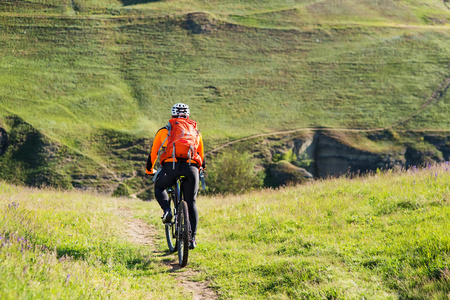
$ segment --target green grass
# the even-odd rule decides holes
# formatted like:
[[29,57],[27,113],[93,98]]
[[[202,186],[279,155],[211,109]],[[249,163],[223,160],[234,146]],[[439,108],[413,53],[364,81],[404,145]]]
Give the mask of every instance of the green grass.
[[[188,102],[206,137],[213,140],[242,137],[262,132],[311,126],[371,128],[388,126],[406,114],[414,113],[433,92],[445,77],[448,44],[445,32],[430,32],[424,38],[419,30],[382,29],[382,33],[375,37],[353,29],[340,29],[333,33],[323,30],[311,32],[314,37],[300,36],[295,32],[280,32],[273,41],[270,32],[231,33],[227,31],[218,33],[216,37],[187,36],[187,31],[174,27],[168,32],[154,34],[155,28],[128,33],[134,41],[131,46],[105,48],[115,40],[95,44],[88,39],[108,35],[112,29],[107,27],[101,30],[82,29],[88,37],[80,40],[69,34],[69,45],[52,45],[52,49],[30,49],[31,55],[4,53],[1,63],[6,71],[2,77],[2,108],[21,116],[41,130],[68,144],[76,144],[76,134],[84,138],[100,127],[132,132],[144,137],[150,135],[164,123],[172,103],[179,101]],[[447,128],[444,118],[448,113],[442,100],[440,107],[434,107],[408,127],[414,129],[420,124],[433,128]],[[349,43],[343,40],[348,34],[359,41]],[[3,49],[20,48],[20,42],[14,41],[14,46],[8,45]],[[140,35],[151,36],[150,40],[142,42],[138,40]],[[38,27],[35,33],[31,28],[27,34],[43,35]],[[164,37],[168,41],[161,45],[159,40]],[[411,46],[416,49],[410,54]],[[53,56],[49,62],[47,55]],[[249,126],[256,123],[260,126]]]
[[440,167],[417,171],[371,175],[357,180],[342,178],[317,182],[307,186],[293,187],[229,198],[213,198],[202,203],[201,245],[194,262],[199,268],[211,271],[207,278],[212,278],[217,285],[225,289],[224,295],[233,298],[263,298],[349,299],[446,299],[450,294],[449,261],[450,246],[449,223],[449,164]]
[[[190,280],[208,281],[222,299],[448,299],[450,291],[449,267],[450,263],[449,207],[450,201],[450,165],[447,163],[423,169],[398,172],[377,173],[354,179],[344,178],[317,181],[307,185],[251,193],[239,196],[198,197],[200,219],[197,250],[190,252],[189,269],[198,270]],[[187,299],[190,292],[182,288],[170,274],[167,262],[175,258],[175,254],[168,257],[157,202],[144,202],[122,198],[112,198],[87,193],[17,187],[1,182],[0,208],[2,217],[0,221],[0,293],[2,299],[47,298],[59,299],[88,298],[133,299],[154,298]],[[158,230],[153,239],[157,246],[140,246],[127,235],[127,225],[133,218],[148,222]]]
[[[270,0],[248,1],[236,0],[218,1],[196,0],[170,1],[109,0],[105,1],[95,0],[79,0],[71,1],[67,0],[61,1],[53,0],[43,1],[31,0],[21,5],[16,1],[7,1],[1,6],[6,13],[38,13],[48,15],[60,14],[70,16],[82,16],[92,14],[105,16],[110,15],[116,16],[134,14],[149,14],[153,15],[178,14],[195,11],[208,11],[224,18],[238,16],[247,16],[251,18],[263,20],[273,25],[288,24],[304,24],[344,22],[351,20],[364,23],[368,21],[389,22],[395,22],[399,20],[410,23],[422,23],[426,20],[422,17],[437,16],[443,16],[443,20],[448,20],[443,3],[431,0],[423,1],[411,1],[407,0],[392,2],[380,1],[360,1],[356,3],[348,0],[336,2],[331,0],[325,1],[312,0],[308,1],[302,0],[289,1],[285,0]],[[304,17],[299,20],[298,15]]]
[[1,230],[0,265],[1,283],[0,294],[2,299],[147,299],[160,299],[164,294],[170,299],[185,299],[188,294],[177,287],[174,281],[161,261],[161,257],[154,254],[149,248],[131,243],[126,234],[129,219],[134,216],[126,214],[131,205],[136,213],[145,211],[145,203],[129,200],[117,200],[92,194],[21,188],[0,183],[1,194],[0,209],[2,213]]
[[[365,129],[386,127],[416,112],[448,76],[450,43],[448,24],[450,13],[441,2],[429,1],[338,1],[153,1],[132,5],[135,1],[31,0],[27,1],[3,1],[0,6],[0,124],[12,131],[5,120],[6,116],[17,115],[55,144],[85,157],[84,173],[102,176],[97,170],[109,169],[112,173],[135,180],[133,171],[142,169],[146,157],[140,155],[140,166],[104,149],[99,137],[120,135],[130,142],[146,139],[146,152],[156,131],[166,123],[171,106],[178,102],[188,102],[204,136],[207,151],[227,141],[262,133],[308,127],[357,128]],[[449,97],[448,93],[413,119],[399,125],[396,129],[449,129]],[[187,13],[201,12],[193,18],[199,23],[207,25],[205,34],[195,34],[186,27]]]
[[[41,130],[66,144],[82,148],[76,141],[76,134],[85,138],[100,128],[131,132],[140,136],[152,135],[167,118],[167,111],[174,102],[183,101],[191,104],[194,117],[199,121],[208,140],[216,141],[276,130],[311,126],[372,128],[386,126],[408,113],[416,111],[448,74],[448,31],[446,27],[412,28],[396,28],[409,22],[395,15],[416,9],[417,3],[403,5],[391,3],[389,9],[377,2],[370,1],[359,4],[316,2],[260,1],[259,6],[252,2],[232,2],[187,1],[182,3],[171,1],[153,2],[137,6],[146,17],[132,18],[137,10],[128,11],[120,1],[73,1],[85,8],[85,15],[94,14],[99,7],[120,9],[132,19],[107,17],[103,19],[89,19],[81,16],[68,19],[60,12],[55,11],[56,18],[36,18],[40,11],[39,5],[28,17],[19,13],[37,2],[31,0],[28,6],[15,5],[12,9],[20,14],[11,16],[5,11],[2,23],[3,30],[1,92],[3,109],[20,116]],[[163,17],[164,13],[158,10],[167,6],[181,13],[188,10],[210,12],[208,19],[219,27],[209,35],[194,35],[181,27],[183,15]],[[409,127],[447,128],[448,124],[442,119],[449,114],[442,101]],[[291,30],[275,29],[281,26],[264,23],[276,22],[278,14],[285,21],[285,12],[293,9]],[[294,23],[302,18],[298,10],[315,19],[323,14],[327,24],[314,21]],[[244,26],[233,29],[222,28],[228,14]],[[70,2],[46,1],[49,6],[62,7]],[[351,23],[355,11],[363,14],[357,25]],[[448,18],[449,14],[434,4],[429,10],[439,12]],[[389,16],[389,21],[378,21],[376,13]],[[328,16],[336,14],[343,20],[338,22]],[[262,24],[253,24],[261,16]],[[412,23],[421,25],[419,18]]]

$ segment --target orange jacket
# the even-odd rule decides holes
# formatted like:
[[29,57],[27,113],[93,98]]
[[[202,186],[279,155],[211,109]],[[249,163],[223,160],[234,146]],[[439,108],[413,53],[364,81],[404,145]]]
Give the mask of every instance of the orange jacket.
[[[167,145],[168,128],[164,127],[159,129],[154,138],[152,146],[151,151],[148,158],[146,168],[146,174],[153,174],[153,170],[157,159],[159,150],[163,151]],[[200,133],[199,145],[197,151],[201,158],[203,163],[201,167],[205,167],[205,161],[204,152],[203,139]],[[169,162],[173,162],[174,159],[171,157],[160,163]],[[194,160],[192,163],[196,163]],[[175,161],[177,161],[176,159],[175,157]]]

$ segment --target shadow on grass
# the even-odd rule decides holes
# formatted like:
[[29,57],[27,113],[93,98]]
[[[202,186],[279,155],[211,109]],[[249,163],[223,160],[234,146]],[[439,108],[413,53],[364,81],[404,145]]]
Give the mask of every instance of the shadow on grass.
[[[111,258],[115,264],[125,266],[127,269],[132,270],[146,271],[152,269],[152,264],[156,264],[158,261],[150,258],[146,256],[142,256],[138,254],[134,256],[131,252],[126,255],[121,257],[120,252],[115,258],[107,257],[94,257],[98,262],[105,265],[109,263]],[[83,260],[87,261],[91,259],[89,251],[82,251],[74,249],[66,248],[57,248],[56,251],[57,258],[61,261],[69,258],[73,260]]]
[[86,254],[85,252],[72,249],[62,248],[64,249],[58,248],[56,250],[57,254],[57,258],[60,259],[65,257],[69,257],[76,260],[81,259],[81,260],[85,260],[86,258]]
[[120,0],[124,6],[128,6],[140,4],[144,4],[148,3],[159,2],[163,0]]
[[164,259],[163,262],[163,264],[172,268],[167,272],[171,273],[175,272],[183,268],[179,265],[179,264],[177,259]]

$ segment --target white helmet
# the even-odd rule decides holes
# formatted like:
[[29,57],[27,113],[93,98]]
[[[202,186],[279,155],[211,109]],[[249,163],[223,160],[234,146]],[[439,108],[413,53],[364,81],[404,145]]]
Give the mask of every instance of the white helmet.
[[179,117],[181,117],[188,118],[190,113],[189,106],[183,103],[176,103],[172,108],[171,113],[172,111],[172,116]]

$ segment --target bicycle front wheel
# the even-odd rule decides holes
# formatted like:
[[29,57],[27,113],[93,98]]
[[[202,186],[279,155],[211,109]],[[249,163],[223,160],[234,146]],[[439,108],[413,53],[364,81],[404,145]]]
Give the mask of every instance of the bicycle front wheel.
[[188,261],[189,247],[189,241],[190,233],[189,229],[190,227],[189,220],[187,203],[185,201],[181,201],[179,207],[177,220],[178,224],[177,229],[178,227],[178,237],[177,241],[178,251],[178,255],[179,263],[181,267],[185,267]]

